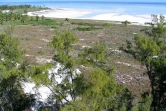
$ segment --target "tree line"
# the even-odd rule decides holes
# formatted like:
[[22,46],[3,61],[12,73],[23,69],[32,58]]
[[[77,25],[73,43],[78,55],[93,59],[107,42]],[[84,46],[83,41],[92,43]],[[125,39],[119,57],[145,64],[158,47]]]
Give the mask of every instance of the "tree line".
[[0,5],[0,10],[11,10],[12,11],[18,9],[22,9],[35,8],[44,8],[46,7],[39,6],[25,5]]
[[21,23],[25,23],[27,21],[34,21],[45,20],[45,17],[44,16],[40,17],[37,15],[34,17],[30,17],[26,14],[17,14],[12,12],[6,13],[2,13],[4,12],[0,11],[0,24],[2,24],[2,25],[6,22],[11,22],[12,20],[12,22],[16,21],[20,21]]

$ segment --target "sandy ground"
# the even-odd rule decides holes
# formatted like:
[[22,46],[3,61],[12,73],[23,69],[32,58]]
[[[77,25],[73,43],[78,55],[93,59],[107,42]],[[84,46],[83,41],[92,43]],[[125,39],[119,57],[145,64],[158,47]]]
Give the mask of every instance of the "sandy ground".
[[127,20],[131,22],[138,22],[140,24],[144,24],[146,22],[150,22],[151,20],[151,15],[135,15],[123,14],[122,12],[112,11],[111,10],[107,12],[103,12],[95,10],[79,9],[72,9],[64,8],[58,9],[58,8],[56,9],[52,9],[39,11],[33,12],[28,12],[28,15],[31,16],[36,16],[36,15],[40,16],[44,15],[42,16],[53,18],[63,18],[80,19],[84,19],[101,20],[106,20],[119,21],[123,21]]

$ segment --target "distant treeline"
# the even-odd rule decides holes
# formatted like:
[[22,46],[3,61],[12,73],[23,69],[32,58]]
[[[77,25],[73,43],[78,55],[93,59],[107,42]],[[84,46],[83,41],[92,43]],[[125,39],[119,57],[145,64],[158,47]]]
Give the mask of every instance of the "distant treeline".
[[25,5],[0,5],[0,10],[9,10],[22,9],[35,8],[47,8],[45,7],[39,6]]

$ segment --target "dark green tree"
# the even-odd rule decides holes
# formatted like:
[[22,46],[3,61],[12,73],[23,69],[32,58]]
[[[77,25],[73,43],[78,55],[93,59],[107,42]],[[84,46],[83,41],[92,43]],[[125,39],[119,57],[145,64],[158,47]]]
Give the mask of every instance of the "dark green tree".
[[21,23],[24,23],[26,21],[27,17],[26,15],[21,15],[20,18]]
[[147,70],[147,74],[149,78],[151,85],[151,89],[152,89],[151,93],[152,97],[151,111],[158,111],[162,110],[166,108],[166,105],[164,101],[166,91],[165,89],[165,85],[164,81],[166,81],[165,74],[166,76],[165,69],[165,61],[166,57],[165,52],[166,52],[165,47],[165,36],[166,29],[164,25],[164,17],[160,16],[160,19],[158,19],[157,15],[155,15],[153,16],[153,20],[154,24],[152,26],[151,30],[147,32],[147,31],[145,32],[146,36],[144,35],[139,35],[141,34],[136,35],[135,40],[136,47],[134,48],[133,53],[135,57],[139,60],[145,65]]
[[45,20],[45,18],[42,14],[41,20]]
[[[109,71],[98,65],[98,63],[99,63],[103,62],[106,56],[107,51],[106,45],[102,42],[94,44],[91,49],[86,49],[86,50],[83,55],[79,56],[81,57],[84,56],[84,59],[87,60],[90,58],[93,63],[89,65],[91,68],[80,74],[75,71],[75,67],[81,64],[77,64],[76,60],[80,58],[74,58],[71,52],[72,50],[72,44],[74,44],[77,40],[77,39],[71,31],[65,31],[62,33],[56,33],[56,35],[51,43],[51,46],[54,47],[55,51],[55,55],[53,59],[61,64],[61,67],[57,73],[57,74],[53,74],[51,75],[53,79],[51,79],[53,84],[46,85],[52,90],[56,101],[56,105],[58,102],[60,109],[60,110],[65,111],[69,110],[78,111],[84,110],[88,111],[103,110],[114,110],[119,108],[123,106],[118,105],[122,97],[123,88],[116,84],[115,80],[114,79],[112,74],[111,76],[110,71]],[[57,84],[53,77],[54,77],[58,74],[63,78],[61,82]],[[126,108],[127,106],[127,101],[125,105]]]
[[132,24],[130,22],[126,20],[127,21],[122,22],[123,25],[124,23],[125,28],[128,24]]
[[24,94],[21,84],[21,83],[25,78],[25,76],[23,70],[21,66],[23,54],[23,50],[21,50],[21,47],[20,47],[18,38],[9,36],[10,35],[2,34],[0,36],[0,102],[1,110],[10,111],[8,110],[13,111],[24,110],[25,108],[29,108],[35,101],[35,100],[32,95],[30,95]]
[[40,20],[38,19],[40,19],[38,15],[36,15],[35,20],[38,21]]

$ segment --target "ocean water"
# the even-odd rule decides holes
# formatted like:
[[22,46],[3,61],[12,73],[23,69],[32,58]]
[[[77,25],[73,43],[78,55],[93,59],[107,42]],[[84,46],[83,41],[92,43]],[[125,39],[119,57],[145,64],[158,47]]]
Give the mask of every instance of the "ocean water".
[[[99,16],[102,21],[102,19],[107,20],[106,17],[111,17],[113,16],[105,16],[110,14],[112,14],[115,19],[118,17],[122,17],[125,19],[131,18],[128,20],[130,21],[136,18],[134,17],[141,18],[136,21],[141,20],[144,22],[147,21],[150,17],[151,14],[159,14],[166,15],[166,3],[150,3],[132,2],[66,2],[62,1],[56,2],[51,2],[45,1],[47,2],[8,2],[4,3],[0,2],[1,6],[3,4],[15,5],[22,4],[27,4],[39,6],[43,6],[53,8],[67,8],[83,10],[91,10],[92,13],[77,17],[75,18],[94,18],[99,19]],[[98,15],[104,15],[105,17],[102,17]]]
[[65,8],[82,9],[100,10],[106,11],[117,10],[125,12],[123,13],[132,14],[162,14],[166,15],[166,3],[157,2],[155,3],[151,3],[133,2],[75,2],[77,1],[71,2],[66,2],[62,1],[54,2],[50,2],[44,1],[46,2],[0,2],[0,5],[7,4],[11,5],[26,4],[41,6],[44,6],[52,8]]

